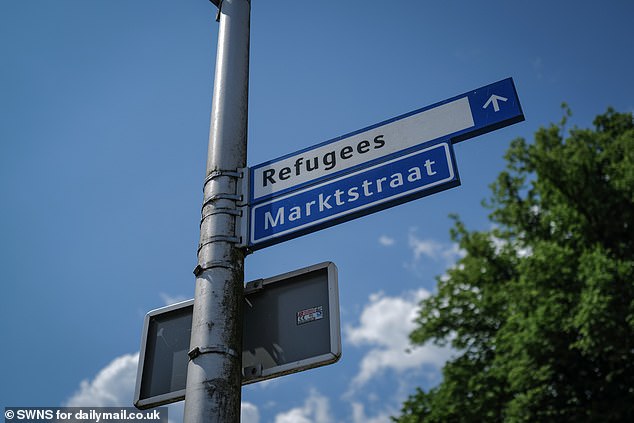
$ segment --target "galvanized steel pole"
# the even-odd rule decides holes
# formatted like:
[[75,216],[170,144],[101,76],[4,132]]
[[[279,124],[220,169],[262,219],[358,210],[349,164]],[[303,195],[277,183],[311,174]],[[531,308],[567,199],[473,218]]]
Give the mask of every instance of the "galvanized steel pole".
[[240,248],[237,232],[240,222],[237,204],[241,200],[239,194],[240,170],[246,167],[250,19],[250,0],[223,0],[219,2],[219,30],[209,144],[202,213],[195,295],[187,377],[184,419],[186,423],[220,422],[225,423],[240,422],[240,412],[242,372],[241,364],[243,288],[244,278],[244,250]]

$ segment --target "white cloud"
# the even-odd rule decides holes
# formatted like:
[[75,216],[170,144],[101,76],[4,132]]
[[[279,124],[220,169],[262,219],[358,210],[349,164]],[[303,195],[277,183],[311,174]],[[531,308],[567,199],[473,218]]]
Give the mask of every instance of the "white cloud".
[[258,407],[253,404],[245,402],[241,402],[241,423],[259,423],[260,418],[259,413]]
[[417,236],[415,227],[409,230],[408,239],[408,244],[413,254],[413,261],[419,261],[424,256],[434,260],[439,260],[441,259],[451,263],[457,258],[464,254],[460,250],[456,243],[441,243],[434,240],[426,239],[422,239]]
[[388,347],[395,344],[402,346],[407,343],[407,336],[414,326],[413,322],[415,318],[419,301],[431,295],[424,288],[409,294],[409,298],[399,297],[387,297],[381,292],[371,294],[369,298],[370,302],[363,310],[360,317],[360,325],[356,327],[348,326],[346,331],[349,341],[355,345],[374,344]]
[[322,395],[315,390],[312,390],[302,406],[294,408],[286,412],[280,413],[275,417],[275,423],[333,423],[333,419],[330,412],[330,406],[328,398]]
[[412,251],[414,260],[419,261],[423,255],[436,261],[441,253],[443,246],[439,243],[433,240],[425,240],[417,238],[414,234],[410,232],[408,242],[409,246]]
[[405,264],[405,267],[417,273],[420,273],[420,263],[424,257],[436,261],[442,260],[446,266],[450,266],[454,264],[456,260],[465,254],[456,243],[443,243],[430,239],[423,239],[419,237],[416,232],[416,228],[410,228],[408,236],[408,245],[412,253],[412,258],[409,262]]
[[159,295],[165,304],[166,306],[178,303],[190,299],[182,295],[171,296],[171,295],[161,292]]
[[123,406],[128,407],[133,405],[133,398],[136,378],[138,358],[139,354],[135,353],[121,356],[115,359],[105,367],[99,371],[93,380],[85,380],[81,381],[78,391],[73,394],[64,405],[70,407],[90,406],[94,407],[115,406]]
[[409,334],[415,327],[414,320],[419,310],[419,302],[430,295],[428,291],[421,289],[415,292],[406,294],[400,297],[388,297],[381,293],[371,294],[370,302],[364,309],[361,315],[359,325],[355,327],[347,326],[346,330],[347,340],[355,346],[370,345],[371,349],[366,354],[361,361],[358,372],[351,382],[351,389],[355,390],[366,384],[370,380],[388,370],[399,372],[420,367],[426,363],[440,369],[450,355],[450,349],[431,345],[412,347],[409,341]]
[[[93,380],[82,380],[79,388],[63,405],[69,407],[133,407],[133,399],[136,380],[139,352],[132,354],[126,354],[115,359],[97,373]],[[241,406],[241,422],[246,423],[259,423],[260,418],[258,408],[254,404],[243,402]],[[170,422],[182,422],[184,406],[184,401],[169,405],[168,416]]]
[[382,235],[379,239],[379,243],[383,246],[390,247],[388,246],[392,246],[395,244],[395,240],[392,238],[385,235]]
[[352,405],[353,412],[352,421],[354,423],[389,423],[393,421],[390,418],[391,415],[398,414],[395,412],[387,412],[381,413],[375,416],[371,417],[366,416],[365,411],[365,406],[361,403],[357,402],[353,402]]

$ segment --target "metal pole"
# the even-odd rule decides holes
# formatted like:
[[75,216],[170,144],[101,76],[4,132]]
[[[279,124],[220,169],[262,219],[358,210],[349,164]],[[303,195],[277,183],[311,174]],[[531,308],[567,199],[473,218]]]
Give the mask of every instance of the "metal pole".
[[243,287],[244,279],[244,250],[238,247],[239,239],[236,234],[240,221],[237,205],[240,170],[246,167],[250,15],[250,0],[222,0],[220,4],[218,41],[209,144],[202,213],[195,295],[187,377],[184,419],[186,423],[220,422],[225,423],[240,422],[240,412],[242,372],[241,364]]

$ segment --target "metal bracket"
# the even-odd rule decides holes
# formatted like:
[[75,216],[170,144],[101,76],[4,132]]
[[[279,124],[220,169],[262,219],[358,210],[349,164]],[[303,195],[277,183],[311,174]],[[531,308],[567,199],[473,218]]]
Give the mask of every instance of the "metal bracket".
[[245,302],[250,306],[248,307],[253,308],[253,304],[248,297],[250,295],[264,290],[264,279],[260,279],[251,281],[246,284],[243,291],[243,295]]
[[241,175],[238,177],[242,180],[240,182],[237,186],[237,193],[243,198],[236,203],[237,206],[246,206],[248,203],[249,188],[250,176],[249,178],[250,169],[247,167],[243,168],[239,168],[237,172]]
[[237,219],[235,230],[236,232],[236,236],[239,240],[236,247],[245,249],[246,253],[249,254],[248,244],[247,240],[249,232],[249,223],[248,206],[240,206],[239,209],[239,215]]
[[249,176],[250,169],[248,167],[240,169],[242,181],[238,186],[238,193],[243,199],[235,203],[237,207],[241,212],[241,216],[236,223],[236,234],[241,240],[238,247],[245,249],[246,255],[251,252],[248,248],[249,224],[250,217],[249,216],[249,192],[250,174]]
[[238,358],[239,356],[236,351],[228,347],[219,345],[215,345],[208,347],[196,347],[189,351],[188,355],[191,361],[192,360],[201,355],[204,354],[212,353],[228,355]]
[[222,4],[223,0],[210,0],[211,3],[215,5],[218,9],[216,16],[216,22],[219,22],[220,20],[220,16]]
[[257,378],[262,376],[263,366],[262,364],[258,364],[254,366],[249,366],[242,369],[243,377],[243,379],[248,380]]
[[257,280],[251,281],[246,284],[244,288],[244,295],[246,296],[263,290],[265,288],[264,287],[263,283],[264,279],[259,279]]

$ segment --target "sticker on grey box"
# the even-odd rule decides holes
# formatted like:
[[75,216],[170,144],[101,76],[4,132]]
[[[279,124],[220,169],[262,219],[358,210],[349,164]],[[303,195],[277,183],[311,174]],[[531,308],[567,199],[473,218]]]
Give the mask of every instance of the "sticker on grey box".
[[309,322],[319,320],[324,318],[323,310],[323,306],[318,306],[307,309],[303,310],[297,312],[297,325],[301,325]]

